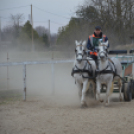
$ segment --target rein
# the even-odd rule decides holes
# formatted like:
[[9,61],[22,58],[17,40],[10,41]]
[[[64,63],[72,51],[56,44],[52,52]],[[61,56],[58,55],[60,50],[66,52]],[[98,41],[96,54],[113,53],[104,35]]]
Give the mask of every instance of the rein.
[[105,54],[106,58],[108,57],[107,53],[105,51],[101,51],[99,54],[99,56],[100,58],[100,54],[103,53]]

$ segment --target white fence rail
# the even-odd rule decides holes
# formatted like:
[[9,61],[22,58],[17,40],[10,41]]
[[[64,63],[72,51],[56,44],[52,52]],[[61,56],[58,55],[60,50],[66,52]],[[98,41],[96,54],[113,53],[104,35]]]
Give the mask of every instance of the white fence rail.
[[[51,64],[51,70],[52,84],[51,82],[52,86],[52,92],[54,95],[55,91],[55,89],[54,82],[55,84],[54,79],[54,75],[55,69],[54,64],[63,63],[73,63],[74,60],[53,60],[49,61],[35,61],[29,62],[31,61],[23,62],[8,62],[0,63],[0,67],[5,66],[13,66],[22,65],[23,67],[23,94],[24,92],[23,96],[24,96],[23,100],[26,101],[26,98],[27,94],[26,96],[27,89],[26,80],[27,76],[26,73],[27,75],[26,69],[26,65],[35,65],[39,64],[37,65],[42,64]],[[133,57],[134,56],[119,56],[117,57],[122,59],[125,58],[130,58],[132,62],[134,60]]]
[[55,61],[51,60],[53,61],[46,61],[40,62],[40,61],[26,62],[12,62],[0,63],[0,67],[3,66],[13,66],[22,65],[23,67],[23,80],[24,86],[23,91],[24,95],[22,96],[24,96],[23,100],[26,101],[26,88],[27,90],[26,86],[27,88],[26,83],[26,65],[30,65],[45,64],[51,64],[51,68],[52,82],[52,91],[53,95],[55,91],[54,90],[54,64],[61,63],[71,63],[75,60],[59,60]]

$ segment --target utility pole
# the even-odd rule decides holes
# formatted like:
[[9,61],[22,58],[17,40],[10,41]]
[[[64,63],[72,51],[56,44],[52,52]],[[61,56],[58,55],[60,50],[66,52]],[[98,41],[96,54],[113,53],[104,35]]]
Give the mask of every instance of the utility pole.
[[1,41],[1,16],[0,18],[0,43]]
[[51,43],[50,30],[50,20],[48,21],[49,29],[49,42],[51,48]]
[[33,39],[33,23],[32,10],[32,3],[31,6],[31,19],[32,31],[32,52],[34,50]]

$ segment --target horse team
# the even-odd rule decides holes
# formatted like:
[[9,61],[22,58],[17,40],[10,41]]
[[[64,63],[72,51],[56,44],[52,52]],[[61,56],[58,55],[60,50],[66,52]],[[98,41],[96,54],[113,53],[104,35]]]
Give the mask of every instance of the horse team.
[[94,51],[97,51],[97,60],[95,61],[91,58],[90,53],[92,51],[87,51],[86,46],[86,41],[75,41],[76,46],[75,53],[75,59],[72,71],[72,75],[75,79],[76,84],[78,88],[78,92],[81,102],[81,107],[87,107],[86,98],[87,92],[88,90],[92,90],[89,85],[93,84],[94,97],[101,102],[103,102],[103,101],[100,95],[101,90],[101,86],[102,84],[106,86],[106,92],[105,105],[108,106],[109,104],[109,102],[110,96],[113,90],[113,85],[115,80],[118,84],[119,90],[119,99],[122,100],[122,96],[121,92],[122,86],[122,82],[120,78],[122,72],[122,68],[121,64],[119,60],[115,58],[110,58],[108,55],[108,40],[107,42],[103,42],[100,39],[98,48]]

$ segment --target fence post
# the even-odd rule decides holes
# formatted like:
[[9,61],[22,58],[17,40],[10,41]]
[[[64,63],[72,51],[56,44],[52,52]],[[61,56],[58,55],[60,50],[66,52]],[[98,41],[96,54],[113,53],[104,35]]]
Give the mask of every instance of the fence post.
[[[9,88],[8,89],[9,84],[9,72],[8,74],[9,69],[7,65],[7,91]],[[9,57],[8,56],[8,52],[7,54],[7,62],[8,64]]]
[[24,88],[23,90],[24,94],[24,99],[22,100],[26,101],[26,64],[24,64],[23,67],[23,76]]
[[54,96],[55,92],[55,87],[54,74],[54,63],[52,63],[51,66],[51,72],[52,76],[51,74],[52,78],[52,93]]

